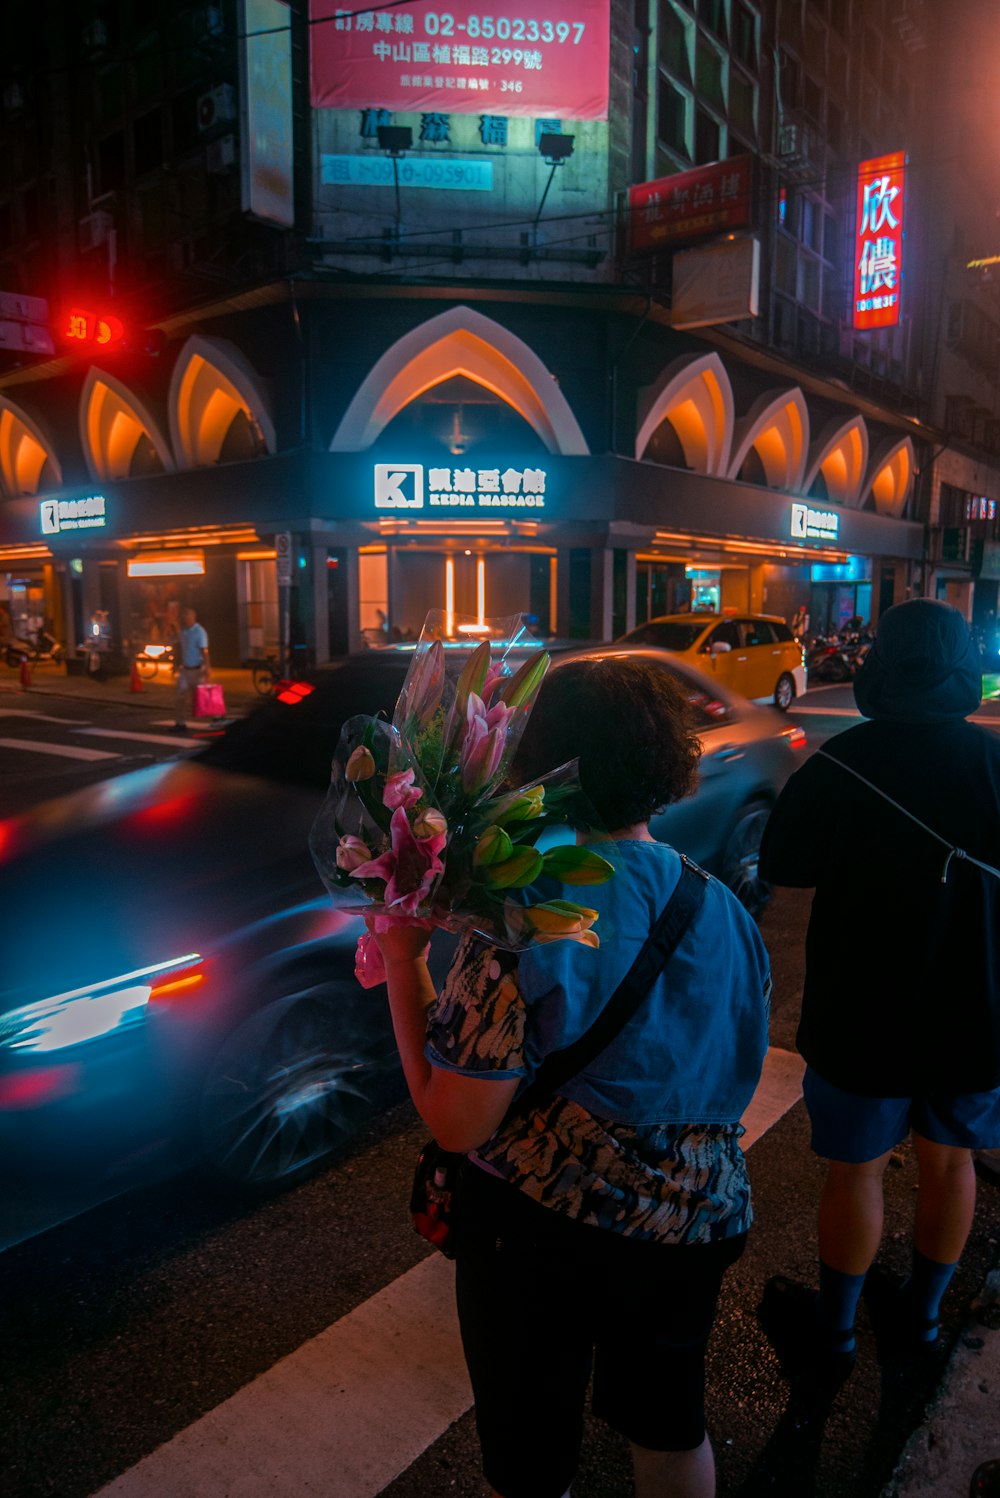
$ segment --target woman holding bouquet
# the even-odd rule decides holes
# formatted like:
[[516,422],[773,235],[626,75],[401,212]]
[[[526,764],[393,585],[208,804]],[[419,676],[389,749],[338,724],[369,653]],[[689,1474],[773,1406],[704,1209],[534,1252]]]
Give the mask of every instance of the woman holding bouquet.
[[436,993],[425,962],[426,931],[403,925],[378,934],[397,1041],[413,1102],[443,1148],[469,1154],[458,1197],[457,1307],[474,1391],[485,1473],[498,1498],[558,1498],[567,1493],[579,1459],[586,1388],[594,1370],[593,1410],[630,1440],[639,1498],[711,1498],[715,1491],[714,1459],[704,1423],[704,1356],[724,1272],[741,1254],[752,1215],[738,1122],[758,1082],[766,1047],[770,979],[767,955],[755,925],[728,890],[713,879],[678,948],[635,1014],[593,1063],[539,1105],[521,1114],[515,1102],[546,1056],[582,1036],[623,979],[681,877],[681,856],[649,835],[649,817],[694,788],[700,752],[682,695],[663,671],[639,658],[614,656],[564,663],[545,678],[513,767],[513,783],[529,785],[556,766],[578,758],[581,787],[611,834],[615,877],[588,890],[603,939],[551,940],[514,954],[469,936],[461,942],[442,993]]

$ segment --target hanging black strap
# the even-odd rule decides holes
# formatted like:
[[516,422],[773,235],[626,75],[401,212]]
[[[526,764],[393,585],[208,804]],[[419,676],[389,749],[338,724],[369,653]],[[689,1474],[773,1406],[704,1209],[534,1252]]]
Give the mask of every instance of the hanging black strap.
[[546,1057],[529,1087],[515,1101],[511,1111],[520,1113],[531,1109],[579,1073],[614,1040],[637,1010],[668,963],[703,901],[709,876],[682,854],[682,873],[678,884],[630,969],[610,1000],[585,1033],[569,1046]]

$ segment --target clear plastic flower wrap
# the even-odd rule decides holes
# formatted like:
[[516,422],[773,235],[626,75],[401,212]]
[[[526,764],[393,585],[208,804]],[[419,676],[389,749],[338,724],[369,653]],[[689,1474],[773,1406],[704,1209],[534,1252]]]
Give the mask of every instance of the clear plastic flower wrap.
[[[478,933],[502,947],[518,951],[536,942],[567,938],[598,946],[595,910],[562,897],[562,887],[599,884],[613,876],[613,863],[599,849],[606,837],[580,791],[575,763],[558,767],[532,784],[513,789],[503,784],[550,659],[514,617],[481,625],[434,612],[426,620],[390,723],[362,715],[346,722],[333,759],[329,791],[311,832],[310,845],[321,878],[339,909],[372,915],[375,932],[395,923]],[[369,931],[359,941],[356,975],[366,987],[384,980],[381,958]],[[465,624],[476,631],[469,643],[453,637]],[[576,844],[576,830],[586,833],[587,846]]]

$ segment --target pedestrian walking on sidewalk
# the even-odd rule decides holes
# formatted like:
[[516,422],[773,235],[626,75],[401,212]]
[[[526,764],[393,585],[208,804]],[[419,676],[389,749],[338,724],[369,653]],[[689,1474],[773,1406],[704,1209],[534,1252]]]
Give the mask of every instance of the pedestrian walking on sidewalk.
[[175,669],[177,674],[176,687],[176,702],[174,732],[185,732],[187,717],[193,715],[194,688],[210,680],[209,641],[205,628],[199,622],[194,607],[187,607],[182,610]]
[[[427,932],[398,926],[380,937],[395,1031],[413,1102],[443,1147],[469,1155],[457,1190],[457,1303],[486,1476],[501,1498],[562,1498],[579,1461],[588,1378],[593,1365],[593,1410],[630,1440],[639,1497],[711,1498],[715,1491],[714,1460],[704,1421],[704,1359],[724,1272],[742,1253],[752,1211],[739,1120],[758,1082],[767,1045],[768,958],[754,923],[724,885],[684,865],[675,850],[650,838],[648,821],[656,809],[691,793],[700,755],[683,696],[662,671],[637,659],[613,658],[555,667],[543,683],[512,772],[515,783],[532,785],[540,775],[576,757],[582,786],[613,840],[599,845],[616,867],[614,879],[586,889],[604,935],[597,950],[573,940],[550,941],[515,955],[468,936],[460,945],[439,998],[422,957]],[[617,991],[680,883],[697,888],[702,901],[632,1016],[580,1071],[520,1111],[515,1099],[549,1058],[580,1040]]]
[[780,1277],[767,1285],[761,1319],[777,1345],[803,1361],[848,1371],[855,1353],[854,1315],[883,1231],[883,1174],[893,1149],[911,1134],[919,1172],[911,1275],[891,1291],[879,1277],[869,1284],[871,1319],[895,1344],[919,1349],[937,1341],[939,1304],[959,1260],[972,1223],[976,1189],[972,1150],[1000,1146],[1000,817],[1000,740],[967,719],[982,698],[978,654],[963,616],[948,604],[919,598],[888,609],[854,684],[855,703],[868,721],[832,738],[786,783],[765,830],[759,866],[763,879],[816,890],[806,940],[806,970],[798,1044],[807,1064],[804,1085],[814,1151],[829,1162],[819,1208],[819,1293]]

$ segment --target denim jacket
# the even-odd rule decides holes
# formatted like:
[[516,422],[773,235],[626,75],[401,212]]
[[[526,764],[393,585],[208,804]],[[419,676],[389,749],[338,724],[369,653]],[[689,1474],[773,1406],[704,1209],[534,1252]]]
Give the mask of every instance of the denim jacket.
[[[661,977],[617,1038],[585,1070],[558,1091],[599,1117],[637,1124],[692,1123],[725,1124],[738,1122],[756,1088],[767,1047],[770,986],[769,958],[755,923],[727,888],[711,878],[702,905]],[[528,1082],[545,1056],[572,1043],[590,1024],[621,982],[679,880],[682,865],[678,853],[666,844],[626,840],[612,845],[616,876],[605,884],[563,891],[564,897],[586,903],[601,912],[595,927],[602,945],[596,950],[567,939],[546,943],[523,953],[518,960],[518,984],[528,1008],[525,1051]]]

